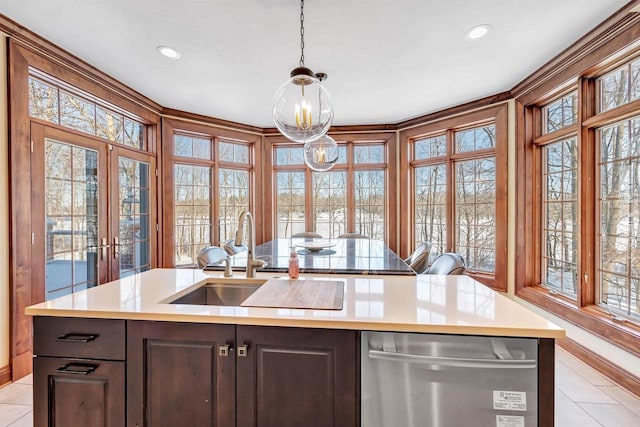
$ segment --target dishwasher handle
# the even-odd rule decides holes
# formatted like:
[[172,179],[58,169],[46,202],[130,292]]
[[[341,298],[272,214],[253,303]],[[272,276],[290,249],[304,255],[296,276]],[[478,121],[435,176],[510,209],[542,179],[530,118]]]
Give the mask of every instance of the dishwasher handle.
[[421,355],[391,352],[369,349],[369,358],[374,359],[385,360],[409,363],[429,365],[435,365],[443,367],[494,369],[534,369],[538,366],[536,360],[494,359],[462,358],[437,356]]

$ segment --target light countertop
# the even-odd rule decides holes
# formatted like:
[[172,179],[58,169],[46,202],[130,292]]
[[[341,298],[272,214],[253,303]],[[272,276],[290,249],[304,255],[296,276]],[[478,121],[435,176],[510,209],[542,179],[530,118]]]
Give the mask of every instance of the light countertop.
[[[189,305],[162,303],[176,294],[182,295],[204,283],[210,283],[222,278],[222,272],[213,271],[205,272],[195,269],[155,269],[90,289],[31,306],[26,309],[26,315],[125,319],[272,326],[460,334],[471,335],[558,338],[564,337],[565,331],[542,317],[467,276],[418,275],[414,276],[383,276],[301,275],[299,279],[338,280],[344,281],[344,301],[342,310],[321,310]],[[258,273],[257,278],[268,279],[281,276],[273,273]],[[243,274],[236,272],[234,279],[244,279]]]

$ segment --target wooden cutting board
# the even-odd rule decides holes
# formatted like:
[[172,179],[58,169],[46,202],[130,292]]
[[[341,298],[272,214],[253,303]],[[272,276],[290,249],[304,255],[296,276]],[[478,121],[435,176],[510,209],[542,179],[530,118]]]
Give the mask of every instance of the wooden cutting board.
[[341,310],[343,306],[344,292],[344,281],[299,280],[277,279],[270,279],[240,305],[246,307],[259,307],[311,309]]

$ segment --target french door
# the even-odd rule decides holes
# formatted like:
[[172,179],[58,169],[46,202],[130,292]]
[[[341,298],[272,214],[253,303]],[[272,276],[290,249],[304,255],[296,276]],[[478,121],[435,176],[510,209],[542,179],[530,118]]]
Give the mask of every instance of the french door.
[[32,254],[33,294],[38,302],[68,294],[149,269],[155,265],[156,226],[154,210],[155,202],[155,159],[147,154],[116,147],[98,140],[48,126],[33,123],[31,133],[33,142],[32,159]]

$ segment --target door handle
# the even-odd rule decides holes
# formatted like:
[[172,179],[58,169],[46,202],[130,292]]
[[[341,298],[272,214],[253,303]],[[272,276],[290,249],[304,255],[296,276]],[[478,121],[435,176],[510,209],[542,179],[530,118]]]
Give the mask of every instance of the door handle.
[[219,356],[224,357],[228,357],[230,351],[234,350],[232,349],[234,348],[227,344],[225,344],[219,346]]
[[430,365],[434,365],[447,367],[493,369],[498,368],[517,369],[533,369],[537,367],[537,363],[535,359],[528,360],[504,359],[492,359],[464,358],[437,356],[421,355],[390,352],[370,349],[368,352],[369,358],[374,359],[393,361],[408,363]]
[[107,251],[110,246],[106,237],[101,238],[101,244],[96,246],[91,245],[86,247],[87,251],[89,249],[99,249],[100,251],[100,260],[103,261],[107,258],[108,254]]
[[114,259],[118,259],[119,257],[119,246],[120,246],[118,237],[114,237],[113,240],[114,251],[113,254]]
[[57,371],[55,372],[62,373],[80,375],[88,375],[95,371],[100,365],[95,365],[79,363],[69,363],[55,370]]

